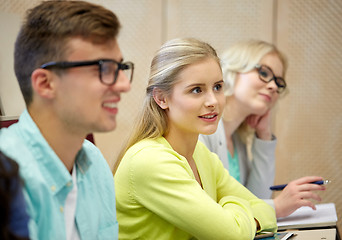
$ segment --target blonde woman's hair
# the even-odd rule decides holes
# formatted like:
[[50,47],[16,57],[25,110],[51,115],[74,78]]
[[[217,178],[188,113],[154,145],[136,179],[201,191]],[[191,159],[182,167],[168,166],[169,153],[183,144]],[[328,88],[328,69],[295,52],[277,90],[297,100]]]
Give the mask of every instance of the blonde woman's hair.
[[[289,65],[285,56],[282,52],[278,50],[276,46],[270,43],[264,41],[252,39],[251,40],[241,41],[234,44],[226,51],[222,54],[221,59],[221,65],[223,74],[223,78],[225,83],[225,95],[229,96],[233,95],[234,91],[234,87],[236,82],[236,78],[238,73],[245,73],[250,71],[254,69],[256,65],[260,63],[261,59],[265,56],[269,54],[274,54],[278,56],[283,66],[283,76],[285,79],[285,74]],[[246,143],[248,141],[248,137],[254,132],[244,121],[237,130],[239,134],[242,141]],[[229,104],[225,109],[224,118],[225,120],[229,121]]]
[[191,38],[178,38],[167,42],[158,50],[153,59],[151,64],[149,80],[142,109],[136,120],[133,128],[127,143],[121,151],[115,164],[113,173],[115,174],[122,158],[127,150],[136,143],[147,138],[157,138],[166,134],[168,130],[168,118],[166,112],[155,101],[153,97],[153,89],[158,88],[169,96],[172,93],[173,87],[177,82],[179,74],[188,66],[210,58],[214,59],[220,66],[220,61],[215,50],[207,43]]
[[288,66],[286,57],[283,53],[278,50],[276,46],[270,43],[264,41],[251,39],[252,40],[241,41],[234,44],[226,51],[222,54],[221,59],[221,65],[223,73],[223,77],[226,85],[225,95],[229,96],[233,94],[236,77],[237,73],[245,73],[253,70],[256,65],[260,62],[262,58],[268,54],[274,54],[278,56],[283,66],[283,76],[285,79],[285,74]]

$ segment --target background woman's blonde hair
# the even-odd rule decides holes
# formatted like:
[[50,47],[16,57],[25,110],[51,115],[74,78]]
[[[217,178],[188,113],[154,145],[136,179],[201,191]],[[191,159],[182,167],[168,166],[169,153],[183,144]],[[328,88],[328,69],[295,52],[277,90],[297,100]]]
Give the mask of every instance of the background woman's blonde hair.
[[177,82],[180,72],[189,65],[211,58],[217,61],[220,66],[220,62],[216,52],[209,44],[192,38],[178,38],[166,42],[157,52],[152,60],[148,85],[146,89],[146,94],[141,112],[138,115],[127,143],[125,147],[121,151],[115,164],[113,173],[115,173],[125,152],[133,145],[143,139],[150,138],[156,138],[165,135],[168,130],[168,120],[167,115],[164,109],[160,108],[153,98],[153,89],[157,88],[167,94],[168,96],[172,93],[173,87]]
[[[283,66],[283,76],[285,79],[285,74],[287,70],[288,66],[287,60],[285,56],[282,52],[278,50],[276,46],[270,43],[264,41],[252,39],[251,40],[241,41],[234,44],[226,51],[222,54],[221,59],[221,65],[223,73],[223,78],[226,86],[225,89],[225,95],[229,96],[233,95],[237,76],[238,73],[245,73],[250,71],[254,69],[256,65],[260,63],[261,59],[265,56],[269,54],[274,54],[278,56]],[[248,144],[249,138],[253,133],[254,135],[254,130],[250,128],[244,121],[237,130],[240,137],[242,141]],[[223,117],[226,121],[229,121],[230,114],[229,113],[229,103],[225,109]]]
[[222,54],[221,59],[221,65],[223,73],[223,77],[226,85],[225,95],[229,96],[233,94],[236,77],[237,73],[245,73],[253,70],[255,66],[259,63],[264,56],[271,53],[276,54],[279,58],[283,65],[283,76],[285,79],[285,74],[288,66],[286,58],[284,54],[277,49],[275,45],[264,41],[251,39],[246,41],[241,41],[234,44],[226,51]]

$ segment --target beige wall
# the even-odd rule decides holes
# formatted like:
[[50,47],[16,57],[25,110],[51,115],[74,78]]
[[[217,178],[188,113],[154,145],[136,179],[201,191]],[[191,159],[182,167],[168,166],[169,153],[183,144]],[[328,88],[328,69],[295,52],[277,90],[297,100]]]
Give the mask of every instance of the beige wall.
[[299,0],[279,1],[277,7],[278,11],[277,20],[278,24],[276,44],[288,54],[290,65],[287,76],[290,94],[279,102],[276,126],[276,133],[279,140],[277,148],[277,168],[276,183],[287,182],[305,175],[320,175],[332,181],[325,193],[321,194],[324,202],[335,202],[339,219],[338,224],[340,232],[342,228],[342,157],[342,66],[342,1],[327,1],[313,0],[309,1]]
[[[95,134],[95,141],[111,166],[130,129],[134,118],[141,104],[147,80],[150,62],[154,53],[163,42],[174,37],[195,37],[211,43],[220,53],[232,43],[239,40],[249,38],[258,38],[275,43],[288,57],[290,64],[287,77],[290,93],[278,102],[275,131],[278,138],[276,183],[284,183],[305,175],[320,175],[333,181],[323,196],[325,202],[335,202],[339,217],[342,218],[342,178],[338,176],[342,171],[342,99],[341,95],[342,89],[342,1],[338,0],[323,1],[319,0],[290,0],[284,1],[268,0],[118,0],[92,0],[113,10],[119,17],[123,25],[119,40],[125,59],[133,61],[136,66],[135,74],[131,92],[123,96],[119,107],[118,128],[113,132],[102,134]],[[22,100],[10,67],[3,67],[5,62],[12,62],[11,55],[15,33],[20,20],[0,21],[1,31],[0,97],[6,113],[19,115],[22,109]],[[0,0],[0,18],[20,18],[25,10],[37,2],[32,0]],[[341,219],[338,224],[342,230]]]
[[19,30],[20,20],[20,16],[14,13],[4,12],[0,12],[0,34],[0,44],[1,42],[0,58],[0,108],[3,115],[9,116],[18,115],[22,110],[25,107],[23,98],[20,91],[19,86],[15,78],[13,67],[13,45],[16,36]]

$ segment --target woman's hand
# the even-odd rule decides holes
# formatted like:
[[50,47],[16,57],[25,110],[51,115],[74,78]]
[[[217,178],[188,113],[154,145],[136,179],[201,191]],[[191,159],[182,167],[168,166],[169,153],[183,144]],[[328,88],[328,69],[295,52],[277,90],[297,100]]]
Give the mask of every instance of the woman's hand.
[[311,182],[323,180],[323,177],[313,176],[306,176],[308,177],[303,177],[296,180],[290,182],[274,200],[275,209],[277,218],[282,217],[288,216],[293,212],[300,207],[304,206],[308,206],[315,210],[316,210],[315,204],[311,200],[322,201],[319,195],[312,191],[325,190],[325,185],[311,184]]
[[257,137],[260,139],[265,140],[271,140],[272,138],[271,123],[272,125],[271,119],[271,115],[272,115],[270,110],[268,110],[265,114],[261,116],[259,115],[251,115],[246,118],[246,121],[249,126],[255,129]]

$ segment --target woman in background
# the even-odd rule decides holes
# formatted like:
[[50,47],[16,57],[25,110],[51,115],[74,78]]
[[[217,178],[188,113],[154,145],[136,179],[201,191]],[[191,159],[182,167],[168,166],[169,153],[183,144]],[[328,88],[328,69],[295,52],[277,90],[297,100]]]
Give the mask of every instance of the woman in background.
[[[263,41],[256,40],[240,41],[232,46],[222,55],[221,61],[224,81],[228,85],[225,92],[226,100],[225,111],[216,132],[211,135],[201,135],[200,140],[213,152],[217,153],[225,168],[229,169],[229,173],[257,196],[264,199],[270,198],[272,193],[269,188],[273,184],[275,172],[275,157],[276,139],[272,132],[272,114],[271,110],[277,101],[280,95],[286,91],[285,73],[287,69],[287,62],[285,56],[273,45]],[[287,187],[273,200],[265,200],[275,208],[277,217],[287,216],[301,206],[308,206],[315,209],[315,205],[310,199],[321,201],[320,197],[312,191],[325,189],[324,186],[309,183],[315,181],[322,180],[322,177],[311,176],[298,179],[289,183]]]
[[119,239],[126,239],[231,239],[252,239],[257,231],[275,231],[277,227],[274,210],[268,204],[254,196],[251,192],[229,175],[216,154],[211,153],[198,139],[199,134],[211,134],[215,132],[225,104],[222,73],[219,61],[215,51],[210,45],[194,39],[175,39],[164,44],[156,54],[152,62],[150,76],[143,108],[129,141],[119,158],[114,169],[117,206],[117,216],[119,224]]

